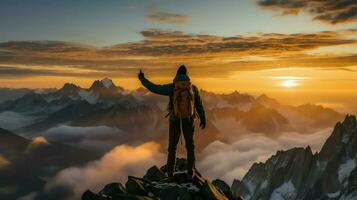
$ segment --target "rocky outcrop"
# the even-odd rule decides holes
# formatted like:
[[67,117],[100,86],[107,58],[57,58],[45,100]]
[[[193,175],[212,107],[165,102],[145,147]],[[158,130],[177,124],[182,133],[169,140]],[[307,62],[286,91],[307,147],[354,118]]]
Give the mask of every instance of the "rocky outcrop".
[[331,199],[357,199],[357,121],[355,116],[347,115],[344,121],[337,123],[332,133],[328,138],[319,153],[312,154],[310,147],[302,148],[295,148],[284,151],[279,151],[264,163],[254,163],[242,180],[234,180],[231,188],[234,194],[243,196],[245,199],[252,200],[284,199],[289,200],[300,199],[304,200]]
[[82,200],[113,200],[111,199],[120,200],[152,200],[156,199],[167,200],[177,199],[184,200],[204,200],[208,199],[213,200],[241,200],[242,198],[235,196],[231,191],[229,186],[223,181],[217,179],[212,182],[204,178],[197,172],[192,179],[187,179],[185,159],[177,159],[176,171],[173,178],[169,179],[166,175],[166,166],[159,168],[156,165],[148,169],[146,174],[141,178],[130,176],[125,184],[125,188],[121,183],[111,183],[105,186],[102,190],[97,193],[94,193],[88,190],[82,195]]

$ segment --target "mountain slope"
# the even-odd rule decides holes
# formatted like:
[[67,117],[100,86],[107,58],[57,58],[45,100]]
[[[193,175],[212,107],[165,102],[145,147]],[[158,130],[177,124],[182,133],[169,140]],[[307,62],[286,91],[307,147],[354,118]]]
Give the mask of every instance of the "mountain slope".
[[0,103],[4,102],[5,101],[11,100],[19,98],[28,93],[31,92],[31,89],[23,88],[16,89],[14,88],[0,88]]
[[337,123],[332,133],[328,138],[319,153],[312,154],[310,147],[304,148],[295,148],[285,151],[280,151],[275,155],[270,158],[264,163],[254,163],[242,180],[243,181],[235,180],[232,185],[232,189],[235,194],[244,196],[247,200],[264,199],[301,199],[305,200],[326,199],[353,199],[357,198],[357,170],[356,166],[357,152],[357,121],[355,116],[347,115],[344,121]]
[[43,98],[41,94],[38,94],[34,92],[31,92],[15,100],[12,100],[6,101],[0,104],[0,111],[12,110],[13,111],[20,112],[33,113],[37,113],[43,111],[43,109],[45,109],[47,105],[47,101]]
[[43,131],[62,123],[69,123],[81,117],[99,110],[102,106],[101,104],[97,104],[93,105],[84,100],[80,100],[82,101],[76,101],[69,105],[51,114],[47,117],[39,122],[30,125],[22,128],[22,130],[26,132],[28,131],[32,132]]
[[7,165],[0,166],[0,189],[0,199],[14,199],[34,191],[41,191],[46,181],[46,177],[52,176],[60,170],[69,166],[82,164],[92,160],[98,159],[100,155],[94,152],[81,149],[58,143],[46,141],[44,138],[35,138],[31,140],[22,137],[4,129],[0,129],[0,156],[8,161]]

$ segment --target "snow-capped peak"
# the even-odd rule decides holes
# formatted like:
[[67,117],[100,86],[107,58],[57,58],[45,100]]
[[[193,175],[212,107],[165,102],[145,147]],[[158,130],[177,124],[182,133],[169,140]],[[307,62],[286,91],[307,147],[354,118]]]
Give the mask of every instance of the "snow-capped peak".
[[115,86],[112,80],[108,78],[105,78],[101,80],[101,83],[107,88],[109,88]]

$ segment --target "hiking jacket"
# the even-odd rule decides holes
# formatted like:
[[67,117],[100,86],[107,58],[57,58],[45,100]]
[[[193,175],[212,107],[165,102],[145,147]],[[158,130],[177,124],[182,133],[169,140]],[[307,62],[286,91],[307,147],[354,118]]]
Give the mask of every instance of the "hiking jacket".
[[[168,96],[170,97],[169,106],[168,106],[170,114],[172,114],[173,108],[173,97],[174,83],[177,81],[190,81],[190,78],[186,75],[178,74],[180,75],[176,75],[173,81],[173,83],[160,85],[159,84],[155,84],[150,81],[143,76],[143,77],[139,79],[144,87],[145,87],[150,91],[157,94],[161,95]],[[201,122],[206,122],[206,118],[204,109],[201,97],[200,96],[198,88],[194,85],[192,85],[192,87],[194,94],[194,102],[196,111],[199,117]]]

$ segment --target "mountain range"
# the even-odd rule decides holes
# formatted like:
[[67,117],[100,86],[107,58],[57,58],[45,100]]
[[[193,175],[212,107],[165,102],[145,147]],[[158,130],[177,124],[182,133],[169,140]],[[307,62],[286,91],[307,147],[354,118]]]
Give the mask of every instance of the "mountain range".
[[[53,140],[57,140],[55,134],[46,134],[50,132],[54,133],[57,127],[98,127],[103,126],[115,129],[118,133],[115,141],[134,142],[139,139],[143,141],[165,139],[166,135],[167,125],[165,116],[168,99],[166,97],[153,94],[142,88],[135,90],[127,90],[114,84],[112,80],[106,78],[101,80],[97,80],[88,88],[83,88],[71,83],[67,83],[61,88],[57,90],[50,90],[46,92],[30,91],[22,96],[0,103],[0,127],[24,134],[29,137],[45,135]],[[205,131],[211,139],[206,142],[219,138],[221,140],[228,140],[225,134],[229,128],[230,137],[236,137],[249,133],[262,133],[270,137],[275,137],[285,132],[298,132],[306,134],[321,128],[331,127],[334,122],[342,119],[343,115],[329,108],[311,104],[297,106],[285,105],[265,95],[257,96],[235,92],[228,94],[218,94],[201,90],[201,94],[206,110],[208,125]]]

